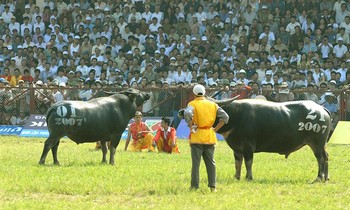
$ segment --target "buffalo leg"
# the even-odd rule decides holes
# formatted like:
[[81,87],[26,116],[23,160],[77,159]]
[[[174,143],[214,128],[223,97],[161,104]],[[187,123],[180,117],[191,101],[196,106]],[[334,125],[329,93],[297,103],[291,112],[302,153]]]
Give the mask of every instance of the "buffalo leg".
[[240,180],[241,174],[241,170],[243,159],[243,154],[240,152],[238,152],[234,151],[233,154],[234,152],[235,164],[235,170],[236,170],[235,174],[235,178],[238,180]]
[[107,151],[107,142],[103,141],[100,141],[100,145],[102,149],[102,156],[103,154],[102,159],[102,163],[107,163],[106,157]]
[[58,147],[60,143],[60,140],[58,140],[56,144],[53,146],[51,150],[52,150],[52,153],[55,166],[56,165],[60,165],[60,164],[57,157],[57,153]]
[[244,152],[243,157],[244,155],[244,159],[246,170],[246,178],[247,180],[251,180],[253,179],[252,172],[253,155],[253,152]]
[[313,182],[323,181],[328,179],[328,155],[323,146],[322,148],[318,150],[314,150],[314,154],[317,160],[318,164],[318,174],[316,180]]
[[325,169],[325,181],[329,181],[328,168],[328,163],[329,157],[327,152],[326,153]]
[[122,134],[117,134],[117,136],[113,138],[112,142],[111,140],[110,153],[110,159],[109,164],[114,165],[115,163],[114,158],[116,150],[117,147],[120,141],[120,139]]
[[53,146],[56,145],[59,140],[59,138],[55,138],[51,137],[51,134],[47,140],[46,140],[44,144],[44,148],[40,159],[39,164],[45,164],[45,161],[48,153]]

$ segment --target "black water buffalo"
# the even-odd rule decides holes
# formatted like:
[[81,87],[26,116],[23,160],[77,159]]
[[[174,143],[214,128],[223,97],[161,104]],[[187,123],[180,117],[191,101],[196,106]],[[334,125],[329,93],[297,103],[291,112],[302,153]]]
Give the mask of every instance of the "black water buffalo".
[[150,95],[135,89],[128,89],[107,97],[96,98],[86,102],[80,101],[64,101],[56,103],[48,110],[46,118],[48,129],[50,134],[45,143],[42,155],[38,164],[45,164],[46,157],[50,149],[52,150],[54,164],[59,164],[57,157],[57,151],[61,137],[66,136],[78,144],[80,143],[101,141],[102,151],[103,155],[102,162],[106,162],[106,157],[107,149],[106,142],[111,140],[110,153],[110,158],[109,163],[114,165],[114,155],[122,134],[126,128],[130,120],[134,115],[137,108],[150,98]]
[[310,146],[318,162],[318,173],[316,181],[323,180],[328,180],[328,155],[325,149],[331,127],[331,121],[330,114],[321,106],[311,101],[298,101],[281,103],[277,103],[261,100],[246,99],[232,102],[221,107],[230,115],[229,122],[222,127],[218,132],[223,135],[229,145],[234,151],[235,164],[236,172],[235,177],[240,180],[242,163],[244,159],[247,172],[246,177],[249,181],[253,178],[252,173],[253,153],[262,152],[266,152],[283,154],[287,158],[289,154],[297,150],[306,145]]
[[[328,180],[328,155],[325,148],[331,129],[331,118],[329,112],[319,105],[311,101],[296,101],[292,102],[278,103],[261,100],[248,99],[235,101],[231,100],[221,101],[216,101],[210,98],[208,99],[214,101],[228,113],[229,117],[229,122],[219,129],[218,133],[222,134],[229,146],[234,151],[235,165],[236,170],[235,177],[240,180],[242,163],[244,158],[247,173],[245,178],[252,180],[252,172],[253,154],[259,152],[266,152],[283,154],[287,158],[289,154],[299,149],[305,145],[309,145],[313,151],[318,163],[318,174],[315,181]],[[184,118],[184,110],[180,110],[179,116]]]

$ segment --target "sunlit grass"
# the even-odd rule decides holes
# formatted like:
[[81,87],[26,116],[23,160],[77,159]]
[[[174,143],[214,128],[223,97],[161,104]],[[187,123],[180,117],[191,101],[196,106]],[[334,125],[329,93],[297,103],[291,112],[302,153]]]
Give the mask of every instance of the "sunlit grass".
[[[43,146],[44,139],[25,138],[2,136],[0,140],[0,209],[153,209],[348,209],[350,205],[350,172],[350,146],[328,145],[327,149],[330,155],[330,181],[326,183],[308,184],[316,178],[317,170],[317,162],[310,149],[306,147],[290,155],[288,159],[276,154],[260,153],[254,156],[253,172],[254,180],[250,182],[243,179],[239,182],[233,178],[234,172],[234,162],[232,152],[225,142],[220,142],[216,148],[215,157],[217,164],[217,193],[211,193],[207,187],[207,178],[203,161],[201,167],[201,178],[200,189],[196,191],[189,191],[191,165],[189,145],[186,141],[180,141],[180,147],[181,153],[172,155],[145,152],[139,153],[123,152],[125,141],[122,141],[117,149],[115,166],[101,164],[102,151],[94,151],[94,144],[77,144],[65,138],[61,143],[57,154],[62,166],[53,166],[51,151],[47,158],[45,166],[38,165]],[[246,175],[243,170],[242,178]]]

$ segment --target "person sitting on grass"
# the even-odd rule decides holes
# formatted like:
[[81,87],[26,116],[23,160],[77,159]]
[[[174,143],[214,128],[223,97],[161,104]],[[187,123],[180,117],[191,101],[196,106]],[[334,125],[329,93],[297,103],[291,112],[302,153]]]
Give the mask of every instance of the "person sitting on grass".
[[154,147],[152,145],[152,141],[154,137],[152,133],[153,131],[143,122],[142,121],[142,114],[140,111],[136,111],[134,118],[135,122],[134,122],[129,126],[128,131],[128,135],[126,141],[125,147],[125,151],[127,151],[130,140],[132,137],[132,143],[129,149],[129,151],[136,151],[140,152],[144,149],[148,149],[149,152],[154,151]]
[[153,141],[152,145],[155,147],[157,146],[158,150],[158,152],[173,153],[179,153],[179,149],[178,147],[176,133],[176,129],[172,127],[168,126],[170,125],[170,119],[165,117],[164,116],[161,120],[161,127],[158,129]]

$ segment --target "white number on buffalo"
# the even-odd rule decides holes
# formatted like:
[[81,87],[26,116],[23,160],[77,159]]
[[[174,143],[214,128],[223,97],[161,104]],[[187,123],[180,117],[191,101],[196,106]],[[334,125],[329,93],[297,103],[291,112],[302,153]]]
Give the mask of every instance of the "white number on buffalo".
[[316,133],[319,133],[321,130],[322,128],[322,134],[324,134],[327,128],[326,124],[321,126],[317,123],[314,124],[310,122],[305,123],[303,122],[299,122],[299,129],[297,130],[301,131],[305,130],[307,131],[311,131],[311,130]]

